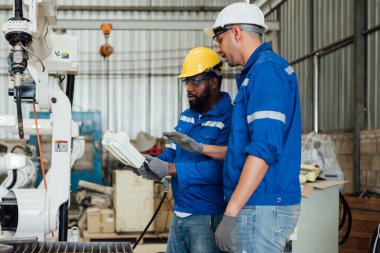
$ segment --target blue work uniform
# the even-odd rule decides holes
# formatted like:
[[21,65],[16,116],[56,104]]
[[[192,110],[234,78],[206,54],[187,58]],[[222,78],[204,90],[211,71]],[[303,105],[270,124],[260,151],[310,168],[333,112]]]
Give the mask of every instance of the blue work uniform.
[[297,78],[295,72],[285,59],[273,52],[269,43],[263,43],[250,57],[241,74],[236,77],[238,92],[235,99],[232,117],[232,127],[224,167],[224,195],[228,202],[238,183],[243,168],[248,155],[254,156],[263,159],[269,167],[266,174],[258,187],[246,204],[247,206],[262,205],[290,205],[299,204],[301,199],[299,176],[301,153],[301,118]]
[[[223,214],[226,206],[223,196],[223,162],[201,154],[189,152],[178,145],[174,145],[174,147],[166,149],[159,157],[163,161],[175,163],[177,176],[172,177],[172,187],[174,198],[174,210],[178,212],[188,213],[200,215],[218,215]],[[181,114],[178,124],[175,128],[177,131],[187,135],[196,141],[205,144],[225,146],[227,145],[230,132],[232,107],[230,96],[226,92],[221,92],[221,99],[210,111],[201,116],[198,112],[188,109]]]

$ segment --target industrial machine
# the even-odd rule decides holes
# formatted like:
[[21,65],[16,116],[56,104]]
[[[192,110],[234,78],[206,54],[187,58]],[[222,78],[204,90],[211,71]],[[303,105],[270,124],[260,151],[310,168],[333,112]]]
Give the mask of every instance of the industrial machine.
[[[16,189],[9,191],[7,195],[2,197],[0,205],[0,223],[6,237],[24,238],[37,237],[39,241],[44,241],[47,234],[58,229],[58,241],[67,241],[67,214],[70,185],[70,170],[72,163],[72,136],[78,136],[78,131],[72,131],[76,126],[72,124],[71,115],[71,105],[73,94],[75,76],[78,72],[78,41],[77,37],[53,34],[48,28],[57,24],[57,6],[55,0],[32,0],[26,1],[14,0],[14,17],[10,18],[3,26],[3,32],[12,49],[8,57],[9,71],[13,85],[8,94],[14,98],[17,108],[17,122],[19,137],[24,138],[24,122],[21,109],[21,103],[26,102],[38,104],[40,110],[46,110],[52,113],[49,121],[44,121],[52,136],[52,150],[51,167],[47,175],[45,188],[41,186],[36,189]],[[34,130],[42,129],[39,124],[35,123]],[[67,83],[62,83],[66,77]]]
[[1,198],[7,195],[10,189],[24,188],[28,188],[32,186],[37,177],[37,172],[33,161],[29,157],[24,154],[7,153],[0,157],[0,174],[7,174],[7,177],[3,181],[0,186],[0,198]]
[[[86,153],[83,159],[86,159],[92,162],[92,167],[87,165],[85,169],[83,168],[77,170],[76,166],[81,160],[78,161],[76,165],[74,165],[71,171],[71,192],[74,193],[78,191],[78,181],[83,180],[99,184],[107,184],[102,178],[102,159],[101,130],[101,111],[87,111],[85,112],[72,112],[73,125],[75,123],[79,128],[79,134],[80,138],[74,138],[73,142],[80,140],[91,145],[82,144],[80,145],[81,151]],[[50,118],[50,112],[37,112],[37,117],[39,122]],[[38,143],[35,133],[30,136],[29,143],[37,147]],[[40,172],[37,181],[38,182],[42,181],[42,176]],[[33,112],[30,112],[30,117],[34,118]],[[72,154],[78,153],[73,150]],[[72,162],[76,158],[72,157]]]

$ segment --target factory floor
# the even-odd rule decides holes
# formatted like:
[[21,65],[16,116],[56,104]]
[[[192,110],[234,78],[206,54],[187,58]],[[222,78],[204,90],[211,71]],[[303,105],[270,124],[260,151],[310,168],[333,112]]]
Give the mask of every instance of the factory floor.
[[145,244],[138,245],[134,251],[134,253],[164,253],[166,250],[166,243],[143,243]]

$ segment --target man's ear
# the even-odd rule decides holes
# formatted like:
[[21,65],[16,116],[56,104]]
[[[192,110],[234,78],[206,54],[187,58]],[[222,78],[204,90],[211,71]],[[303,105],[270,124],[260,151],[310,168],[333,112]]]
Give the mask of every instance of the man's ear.
[[242,28],[241,30],[240,26],[236,25],[233,25],[231,29],[233,36],[233,38],[235,41],[236,42],[240,41],[240,39],[242,35]]
[[216,90],[218,87],[218,82],[219,82],[218,78],[214,77],[216,78],[212,78],[210,83],[210,87],[212,90]]

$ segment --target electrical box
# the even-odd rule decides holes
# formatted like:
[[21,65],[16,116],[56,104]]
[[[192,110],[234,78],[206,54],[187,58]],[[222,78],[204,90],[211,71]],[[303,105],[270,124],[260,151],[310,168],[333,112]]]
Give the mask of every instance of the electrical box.
[[[125,170],[115,170],[113,175],[114,189],[114,199],[115,221],[116,232],[142,232],[154,214],[154,190],[153,181],[145,179],[134,174],[133,172]],[[154,231],[154,223],[152,223],[148,231]]]

